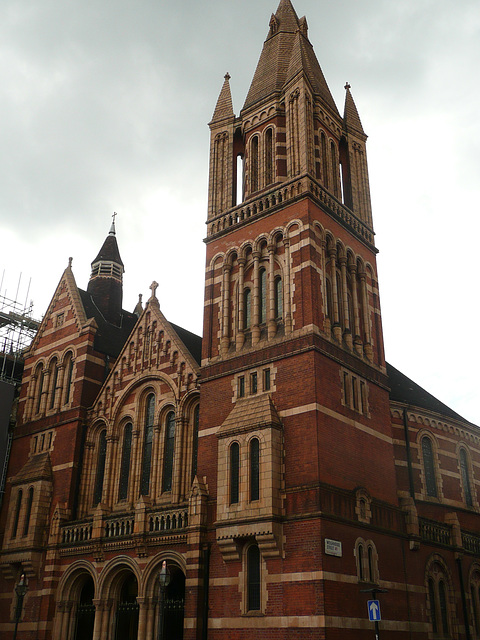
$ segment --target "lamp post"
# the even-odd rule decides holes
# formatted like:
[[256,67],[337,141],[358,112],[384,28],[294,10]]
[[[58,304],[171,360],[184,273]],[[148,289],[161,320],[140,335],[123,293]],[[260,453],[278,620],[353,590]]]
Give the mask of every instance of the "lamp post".
[[23,602],[28,589],[28,582],[25,573],[22,573],[19,581],[15,587],[15,591],[17,596],[15,611],[15,624],[14,631],[13,640],[16,640],[18,624],[21,617],[23,606]]
[[161,570],[159,574],[160,591],[159,614],[158,640],[163,640],[164,630],[164,622],[165,600],[165,591],[168,586],[170,582],[170,574],[167,566],[167,562],[163,560]]

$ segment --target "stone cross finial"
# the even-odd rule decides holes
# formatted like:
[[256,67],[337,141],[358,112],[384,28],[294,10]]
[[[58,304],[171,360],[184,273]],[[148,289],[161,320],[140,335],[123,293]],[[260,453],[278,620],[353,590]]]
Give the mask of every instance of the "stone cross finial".
[[225,80],[229,80],[231,77],[229,73],[227,72],[224,77]]
[[345,87],[345,91],[346,90],[350,89],[351,87],[350,83],[347,82],[345,85],[344,89]]
[[73,257],[69,257],[68,262],[68,266],[71,268],[73,260]]
[[152,298],[156,298],[156,291],[159,285],[158,284],[156,281],[153,281],[149,288],[151,289],[152,293]]

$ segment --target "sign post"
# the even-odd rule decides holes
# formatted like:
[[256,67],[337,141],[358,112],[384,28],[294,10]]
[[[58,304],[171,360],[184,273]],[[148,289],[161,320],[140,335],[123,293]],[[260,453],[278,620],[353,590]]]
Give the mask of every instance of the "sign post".
[[379,621],[381,621],[381,615],[380,602],[376,598],[376,593],[386,593],[387,590],[379,588],[373,588],[361,590],[361,592],[368,593],[372,594],[373,599],[367,601],[367,609],[369,620],[375,624],[375,640],[379,640]]

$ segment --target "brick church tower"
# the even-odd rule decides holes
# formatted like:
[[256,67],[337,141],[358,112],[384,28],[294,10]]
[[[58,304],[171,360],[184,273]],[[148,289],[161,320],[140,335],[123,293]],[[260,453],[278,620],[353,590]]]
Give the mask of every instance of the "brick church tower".
[[[340,585],[334,577],[339,571],[357,573],[355,562],[365,563],[374,584],[377,549],[366,532],[372,509],[397,505],[387,376],[384,357],[364,131],[348,84],[343,117],[339,114],[308,37],[306,18],[299,19],[290,0],[282,0],[270,21],[268,34],[240,117],[234,115],[227,73],[210,125],[211,137],[204,328],[202,369],[199,474],[207,476],[211,501],[216,501],[215,534],[219,591],[211,588],[211,616],[239,617],[235,625],[248,629],[257,626],[259,613],[275,637],[297,637],[274,627],[304,627],[301,638],[318,637],[318,627],[325,627],[326,604],[341,585],[346,601],[361,602],[363,614],[364,596],[359,600],[358,584]],[[343,540],[366,557],[342,554],[335,542]],[[337,599],[328,616],[341,615],[342,600]],[[358,526],[343,524],[346,513]],[[288,618],[291,611],[298,624]],[[239,591],[238,581],[247,586]]]

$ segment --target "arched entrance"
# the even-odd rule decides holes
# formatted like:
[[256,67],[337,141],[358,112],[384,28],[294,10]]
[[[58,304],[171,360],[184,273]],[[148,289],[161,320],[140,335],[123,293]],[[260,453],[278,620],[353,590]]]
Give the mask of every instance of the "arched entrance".
[[139,609],[137,601],[138,589],[137,578],[132,574],[128,574],[124,580],[120,590],[120,597],[117,604],[116,615],[115,640],[137,640]]
[[175,564],[169,562],[168,567],[170,572],[171,580],[169,585],[166,589],[166,594],[164,614],[164,640],[183,640],[184,605],[185,597],[185,576],[182,570]]
[[75,633],[74,638],[76,640],[92,640],[94,627],[95,615],[95,605],[93,604],[94,592],[94,585],[93,580],[89,575],[81,589],[76,611]]

